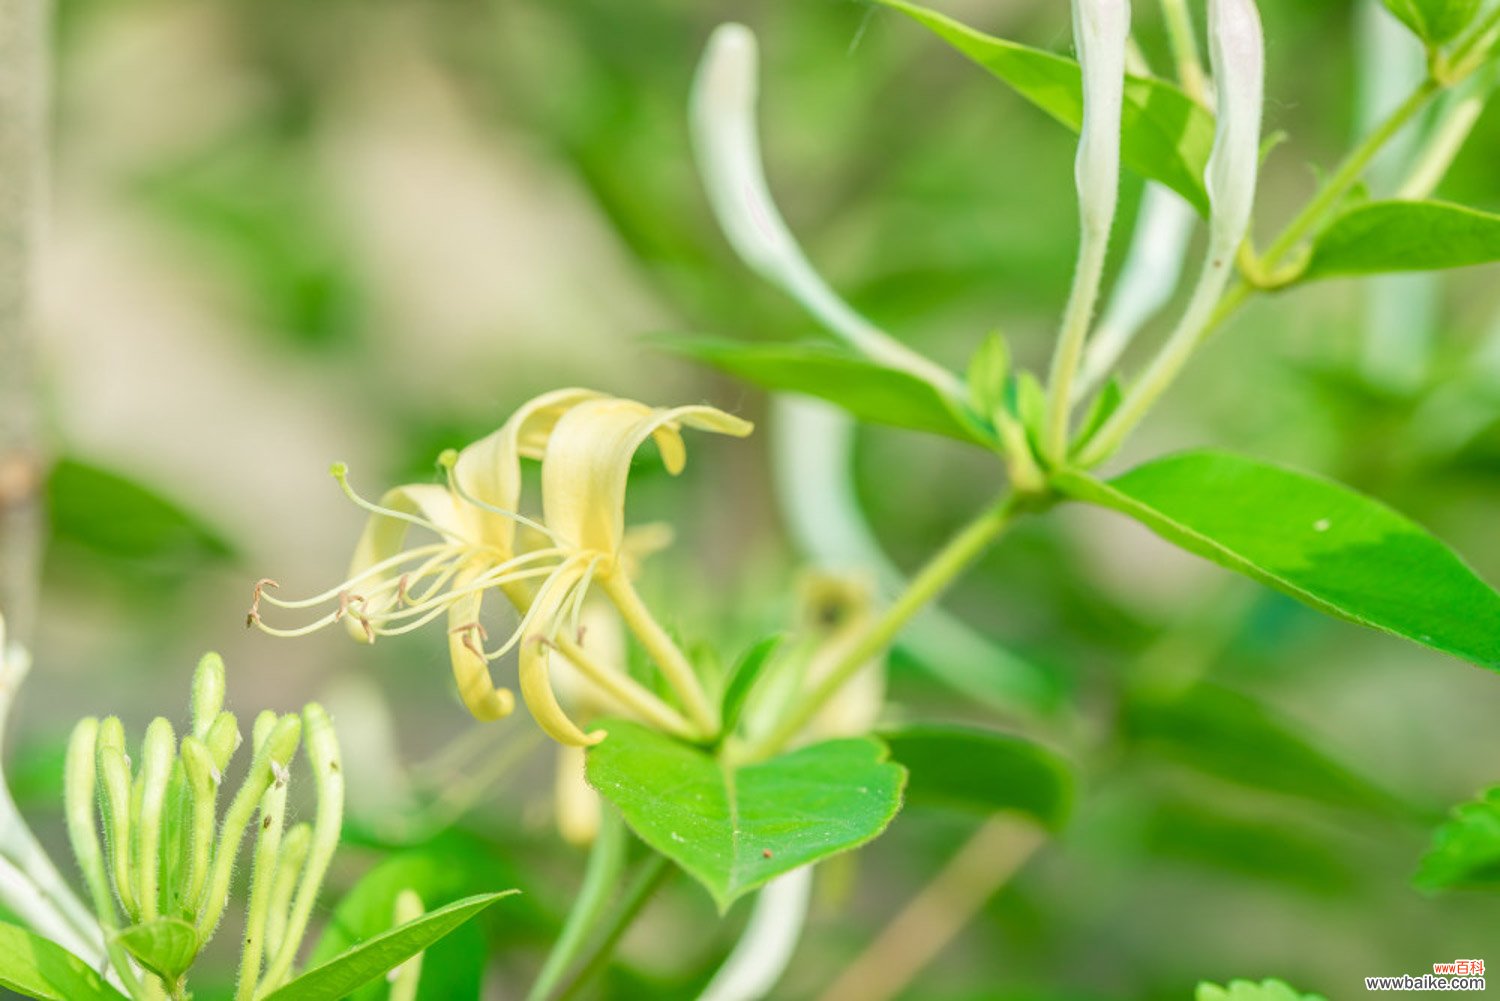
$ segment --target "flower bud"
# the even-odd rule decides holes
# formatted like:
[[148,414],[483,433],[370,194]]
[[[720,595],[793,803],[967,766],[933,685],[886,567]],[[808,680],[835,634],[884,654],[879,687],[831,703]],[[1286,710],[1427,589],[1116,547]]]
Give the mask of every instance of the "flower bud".
[[1235,252],[1248,231],[1258,177],[1264,96],[1264,43],[1260,17],[1254,0],[1209,0],[1210,54],[1216,93],[1217,131],[1205,178],[1212,209],[1213,252],[1226,256]]
[[221,657],[216,653],[211,652],[204,655],[200,660],[193,678],[191,703],[192,715],[192,731],[194,736],[203,739],[223,708],[226,684],[225,668]]

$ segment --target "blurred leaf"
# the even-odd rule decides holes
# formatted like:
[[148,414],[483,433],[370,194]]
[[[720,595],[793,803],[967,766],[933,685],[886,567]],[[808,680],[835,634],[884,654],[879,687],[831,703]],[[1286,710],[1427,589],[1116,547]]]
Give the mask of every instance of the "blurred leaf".
[[1227,988],[1208,983],[1199,983],[1194,1001],[1325,1001],[1321,996],[1301,994],[1280,980],[1268,979],[1258,983],[1242,980],[1232,981]]
[[1172,698],[1133,692],[1126,703],[1122,730],[1129,739],[1201,771],[1242,785],[1345,808],[1395,814],[1411,812],[1395,796],[1322,752],[1297,732],[1297,727],[1246,696],[1210,683],[1201,683]]
[[1383,0],[1385,7],[1414,32],[1425,42],[1431,44],[1440,44],[1453,38],[1472,22],[1481,5],[1481,0]]
[[28,997],[52,1001],[124,1001],[124,996],[112,987],[84,961],[52,942],[10,923],[0,923],[0,986]]
[[360,987],[380,978],[389,971],[427,948],[499,900],[516,892],[512,890],[470,897],[427,913],[421,917],[359,944],[329,961],[310,970],[268,995],[266,1001],[338,1001]]
[[674,340],[663,342],[663,347],[770,389],[807,394],[832,402],[864,421],[942,435],[986,447],[994,446],[993,433],[972,415],[927,382],[905,371],[880,365],[835,346],[818,343],[796,344],[757,344],[702,340]]
[[236,135],[230,141],[144,179],[138,188],[145,200],[182,233],[187,243],[236,283],[269,331],[311,348],[344,348],[358,339],[364,299],[358,278],[352,271],[346,246],[329,215],[327,194],[316,184],[320,173],[302,150],[259,135]]
[[121,945],[145,967],[163,977],[169,984],[176,983],[192,964],[200,949],[199,938],[193,925],[181,919],[166,917],[131,926],[120,931],[117,937]]
[[1153,854],[1176,861],[1204,865],[1258,882],[1277,879],[1302,888],[1328,894],[1349,893],[1357,887],[1361,872],[1342,846],[1330,845],[1324,831],[1313,837],[1302,833],[1277,820],[1235,816],[1209,809],[1197,802],[1168,802],[1157,805],[1150,814],[1145,833],[1147,847]]
[[[1124,95],[1121,158],[1124,165],[1145,178],[1159,181],[1176,191],[1203,213],[1207,213],[1208,201],[1203,179],[1212,145],[1215,128],[1213,116],[1175,86],[1159,79],[1128,76]],[[944,15],[898,0],[875,0],[913,18],[1075,133],[1081,129],[1083,114],[1081,71],[1075,60],[981,33]]]
[[[470,893],[481,881],[483,860],[474,858],[462,846],[451,845],[390,856],[371,870],[341,899],[309,959],[309,965],[321,965],[360,942],[391,929],[397,896],[404,890],[413,890],[429,904],[443,904]],[[428,949],[417,997],[426,1001],[479,995],[487,956],[482,936],[475,925],[465,925]],[[358,1001],[374,1001],[385,996],[384,984],[370,984],[350,996]]]
[[1500,216],[1455,204],[1431,201],[1381,201],[1362,204],[1338,216],[1314,241],[1311,258],[1300,280],[1313,280],[1339,276],[1452,269],[1500,261]]
[[232,559],[235,550],[219,531],[197,515],[154,490],[131,479],[76,459],[64,458],[52,470],[47,489],[48,518],[54,543],[73,547],[147,575],[185,578],[199,571],[204,564]]
[[870,738],[825,741],[761,762],[740,766],[718,760],[703,751],[625,720],[604,721],[609,737],[587,752],[587,773],[590,783],[619,808],[627,823],[648,845],[675,861],[710,892],[722,913],[740,896],[789,871],[863,844],[882,833],[900,807],[906,769],[889,761],[885,746]]
[[1424,856],[1414,882],[1420,888],[1431,891],[1464,888],[1500,889],[1500,786],[1489,790],[1475,800],[1455,807],[1449,820],[1435,831],[1430,849]]
[[1293,596],[1323,612],[1397,635],[1500,671],[1500,596],[1445,545],[1387,506],[1333,482],[1225,453],[1193,451],[1150,462],[1106,483],[1068,470],[1053,478],[1058,489],[1071,497],[1120,511],[1180,547]]
[[737,727],[747,699],[771,656],[782,641],[780,634],[761,640],[744,653],[734,667],[726,686],[721,711],[722,729],[725,734],[732,734]]
[[1072,810],[1075,782],[1072,765],[1057,752],[1025,738],[982,728],[943,724],[912,724],[880,733],[891,750],[892,759],[909,769],[908,799],[910,803],[989,814],[999,811],[1017,811],[1029,814],[1051,829],[1061,828]]

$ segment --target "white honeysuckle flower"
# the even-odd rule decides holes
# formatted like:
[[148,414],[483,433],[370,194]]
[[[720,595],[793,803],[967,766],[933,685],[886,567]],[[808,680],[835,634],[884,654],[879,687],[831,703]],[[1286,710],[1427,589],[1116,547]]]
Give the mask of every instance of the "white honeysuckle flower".
[[796,950],[809,908],[814,867],[809,865],[796,869],[769,882],[757,895],[753,911],[736,946],[699,997],[698,1001],[757,1001],[770,995],[785,972]]
[[1113,290],[1088,345],[1074,398],[1076,403],[1098,388],[1142,328],[1169,302],[1180,281],[1193,228],[1197,215],[1191,204],[1169,188],[1155,182],[1146,183],[1134,235]]
[[743,25],[731,23],[718,26],[708,43],[694,83],[690,105],[690,125],[695,152],[710,204],[728,241],[742,260],[762,278],[786,292],[830,331],[875,361],[912,373],[951,394],[961,393],[959,381],[952,373],[900,343],[859,314],[834,292],[808,261],[773,200],[765,175],[756,121],[758,57],[755,35]]
[[[1264,98],[1264,41],[1260,15],[1253,0],[1209,0],[1209,45],[1216,97],[1217,123],[1215,139],[1205,178],[1211,205],[1211,235],[1213,253],[1227,257],[1235,253],[1248,232],[1258,179]],[[1228,272],[1228,261],[1224,261],[1223,271]]]
[[[598,665],[577,640],[582,605],[594,584],[601,585],[634,628],[659,641],[653,656],[671,655],[672,663],[662,665],[702,731],[716,725],[690,670],[635,596],[627,579],[644,546],[660,543],[660,532],[628,533],[623,522],[626,485],[634,452],[653,439],[670,474],[681,472],[687,456],[680,429],[690,427],[736,436],[748,435],[753,425],[709,406],[657,408],[579,388],[543,394],[522,406],[498,431],[441,460],[450,475],[447,487],[423,484],[394,488],[376,505],[355,494],[341,466],[334,471],[347,495],[371,515],[344,582],[313,598],[289,602],[268,592],[274,581],[258,583],[247,623],[277,636],[299,636],[343,620],[355,638],[366,642],[411,631],[446,615],[452,668],[464,704],[480,721],[506,717],[515,705],[510,690],[493,685],[488,663],[519,647],[520,691],[540,726],[554,739],[579,746],[598,742],[603,733],[584,734],[561,709],[549,681],[550,653],[558,645],[590,680],[659,727],[680,732],[688,729],[677,712],[621,672]],[[482,601],[497,589],[515,606],[520,621],[507,639],[491,650],[480,617]],[[519,514],[522,457],[542,460],[542,522]],[[285,609],[331,606],[319,619],[299,628],[281,629],[262,622],[261,603]],[[429,530],[438,541],[409,546],[406,535],[413,526]]]
[[1131,11],[1129,0],[1075,0],[1072,7],[1075,43],[1083,77],[1083,120],[1075,165],[1075,177],[1079,195],[1081,219],[1086,235],[1106,241],[1116,213],[1118,201],[1123,98]]

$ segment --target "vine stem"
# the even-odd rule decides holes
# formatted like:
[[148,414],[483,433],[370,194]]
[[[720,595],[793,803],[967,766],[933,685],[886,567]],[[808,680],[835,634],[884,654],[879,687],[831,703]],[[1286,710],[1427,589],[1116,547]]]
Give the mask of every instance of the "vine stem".
[[[1084,467],[1100,462],[1116,449],[1175,381],[1200,344],[1247,300],[1254,289],[1243,281],[1230,287],[1213,305],[1206,301],[1191,303],[1187,320],[1163,347],[1114,414],[1088,444],[1078,459]],[[1273,276],[1320,221],[1357,182],[1381,149],[1420,113],[1445,85],[1429,77],[1344,159],[1343,163],[1298,215],[1289,222],[1256,264],[1256,272]]]
[[672,873],[672,867],[665,856],[652,852],[625,893],[624,898],[601,937],[588,954],[582,966],[557,996],[557,1001],[571,1001],[599,973],[607,966],[616,946],[646,904]]
[[756,759],[776,753],[796,736],[855,674],[888,646],[907,623],[943,592],[997,539],[1007,530],[1022,509],[1021,496],[1012,494],[993,505],[958,533],[912,580],[907,588],[890,608],[823,678],[768,734],[749,749],[748,758]]
[[959,933],[987,901],[1006,884],[1045,842],[1045,833],[1034,824],[1003,814],[987,819],[928,885],[919,892],[821,996],[820,1001],[887,1001],[898,996]]
[[37,598],[43,527],[41,496],[45,473],[37,388],[36,301],[37,253],[47,186],[47,121],[49,66],[49,10],[46,0],[0,0],[0,176],[4,182],[0,187],[0,603],[14,635],[28,647]]
[[623,821],[613,810],[607,810],[590,853],[582,884],[560,934],[548,955],[527,997],[527,1001],[545,1001],[557,986],[586,943],[589,932],[598,924],[604,913],[606,904],[623,868],[627,839]]
[[1316,225],[1358,181],[1380,150],[1421,112],[1432,98],[1444,89],[1443,84],[1429,77],[1369,135],[1349,154],[1336,172],[1317,194],[1285,228],[1267,249],[1262,259],[1266,270],[1273,270],[1311,231]]

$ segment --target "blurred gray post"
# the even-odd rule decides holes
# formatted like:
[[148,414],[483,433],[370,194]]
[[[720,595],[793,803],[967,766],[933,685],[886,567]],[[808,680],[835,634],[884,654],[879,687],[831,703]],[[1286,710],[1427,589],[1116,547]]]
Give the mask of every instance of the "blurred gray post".
[[16,638],[28,643],[35,616],[43,531],[43,491],[45,472],[39,412],[36,290],[38,252],[47,186],[50,42],[47,0],[0,0],[0,605]]

